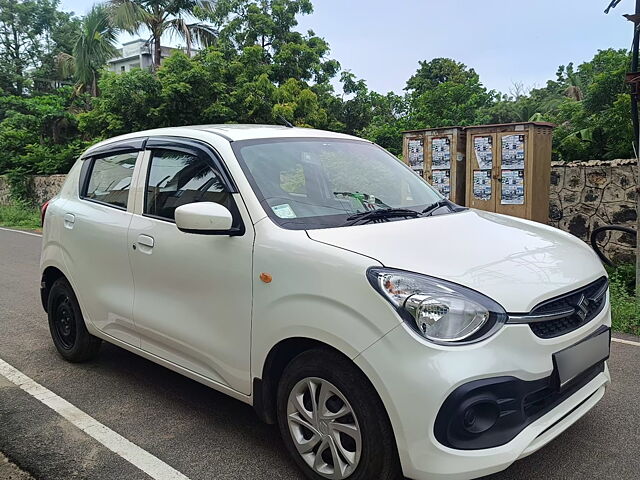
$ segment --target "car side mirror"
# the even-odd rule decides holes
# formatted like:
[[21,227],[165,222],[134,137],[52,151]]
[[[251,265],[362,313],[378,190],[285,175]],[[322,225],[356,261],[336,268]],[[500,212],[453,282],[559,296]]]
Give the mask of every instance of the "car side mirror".
[[233,219],[231,212],[225,206],[212,202],[198,202],[182,205],[175,209],[175,220],[177,228],[183,232],[187,233],[211,235],[233,235],[235,231],[232,227]]

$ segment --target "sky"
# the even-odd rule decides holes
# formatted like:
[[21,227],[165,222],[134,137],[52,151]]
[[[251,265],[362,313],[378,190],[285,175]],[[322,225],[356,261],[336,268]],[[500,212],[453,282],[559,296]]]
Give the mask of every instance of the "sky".
[[[383,93],[390,91],[401,92],[407,80],[417,69],[419,61],[442,57],[450,57],[476,69],[485,87],[508,93],[516,82],[528,88],[543,87],[548,79],[554,79],[558,66],[587,61],[601,48],[631,48],[632,25],[620,15],[632,12],[635,1],[625,0],[606,16],[603,12],[610,0],[392,0],[314,0],[314,13],[300,18],[299,31],[310,29],[327,40],[331,48],[331,57],[337,59],[343,68],[366,80],[370,89]],[[61,8],[83,14],[90,9],[92,2],[77,0],[61,0]]]

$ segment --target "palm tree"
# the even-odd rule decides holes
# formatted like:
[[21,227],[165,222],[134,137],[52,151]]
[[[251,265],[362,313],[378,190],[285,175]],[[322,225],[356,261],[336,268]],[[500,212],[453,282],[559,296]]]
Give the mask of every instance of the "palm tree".
[[583,101],[584,97],[583,89],[581,88],[579,84],[572,82],[569,87],[565,88],[564,94],[568,97],[576,101]]
[[578,74],[574,71],[573,67],[573,63],[570,63],[566,70],[566,80],[569,86],[565,89],[564,94],[568,97],[576,101],[582,101],[584,98],[584,88],[582,80]]
[[116,46],[117,29],[111,25],[107,9],[101,5],[94,5],[91,10],[82,20],[81,28],[77,34],[73,48],[73,55],[62,53],[58,55],[57,62],[65,77],[73,75],[77,82],[78,90],[83,91],[88,89],[93,96],[98,96],[98,84],[99,72],[109,59],[115,57],[118,53]]
[[213,42],[218,33],[205,23],[187,23],[185,15],[193,15],[195,10],[202,14],[212,13],[217,0],[107,0],[113,24],[130,33],[136,33],[145,26],[150,32],[153,45],[153,56],[154,68],[159,67],[161,58],[161,37],[166,32],[178,35],[187,43],[187,52],[190,56],[192,44],[196,42],[207,45]]

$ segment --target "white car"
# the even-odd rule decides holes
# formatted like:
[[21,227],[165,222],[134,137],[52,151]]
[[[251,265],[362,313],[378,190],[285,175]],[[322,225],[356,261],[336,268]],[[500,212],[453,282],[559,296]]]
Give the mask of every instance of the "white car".
[[606,273],[594,253],[579,239],[543,224],[459,207],[448,201],[394,157],[369,141],[324,131],[273,126],[220,125],[170,128],[130,134],[103,142],[87,150],[72,169],[60,193],[45,206],[41,291],[54,343],[63,357],[75,363],[94,357],[104,339],[251,405],[265,422],[278,423],[286,448],[311,479],[466,479],[494,473],[541,448],[590,410],[602,397],[610,378],[606,363],[610,342],[610,311]]

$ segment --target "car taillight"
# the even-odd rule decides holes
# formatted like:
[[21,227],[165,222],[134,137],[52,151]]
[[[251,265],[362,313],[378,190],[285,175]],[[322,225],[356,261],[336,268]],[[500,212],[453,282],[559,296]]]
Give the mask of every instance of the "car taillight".
[[45,217],[48,206],[50,201],[48,201],[44,203],[41,208],[41,226],[43,227],[44,225]]

